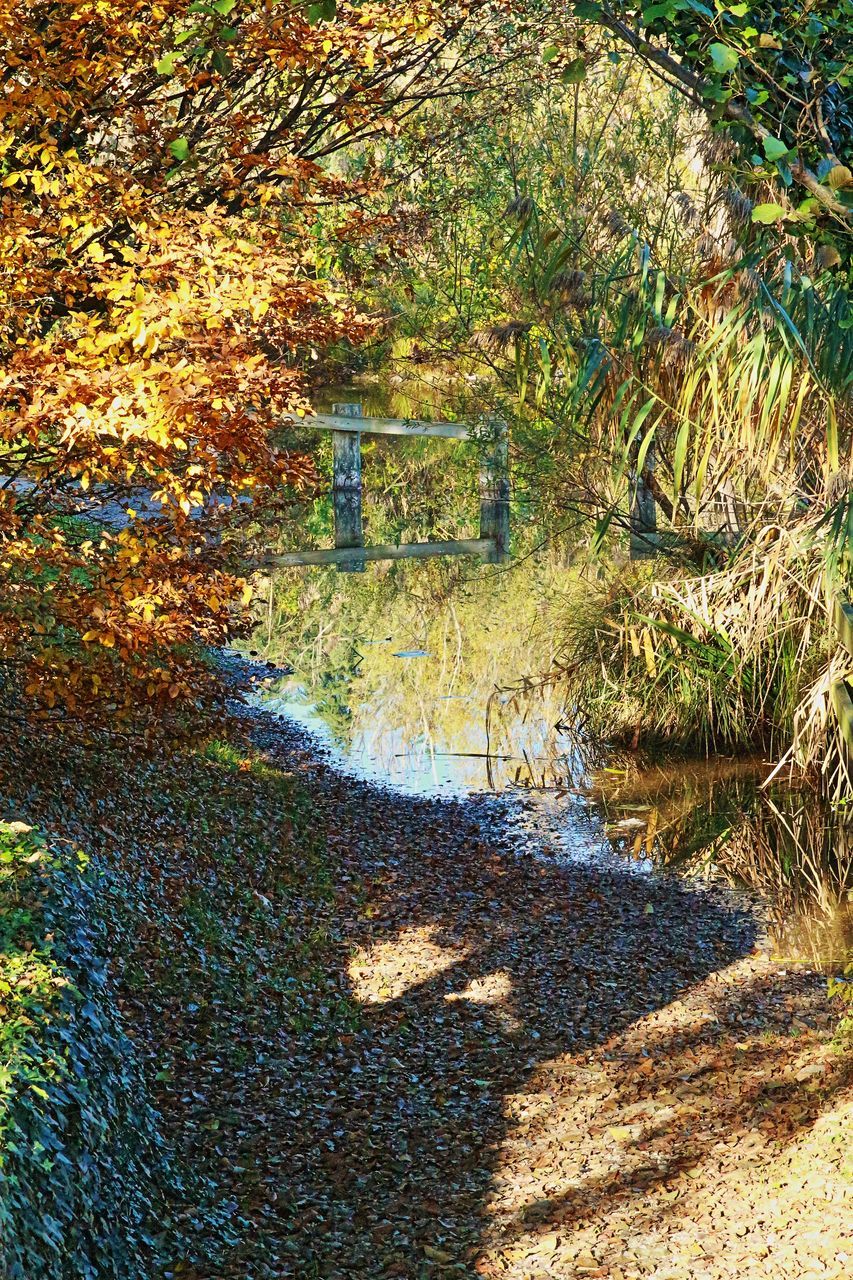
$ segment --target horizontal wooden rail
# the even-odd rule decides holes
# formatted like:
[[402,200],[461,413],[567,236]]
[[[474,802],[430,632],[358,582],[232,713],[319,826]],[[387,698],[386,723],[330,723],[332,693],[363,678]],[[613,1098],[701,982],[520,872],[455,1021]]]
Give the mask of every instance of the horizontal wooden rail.
[[[362,416],[361,402],[334,403],[332,414],[311,414],[301,420],[304,426],[332,431],[333,455],[333,502],[335,533],[335,549],[293,551],[264,559],[268,566],[290,567],[335,564],[340,572],[362,572],[367,561],[425,558],[449,555],[481,556],[489,563],[501,563],[509,557],[509,516],[508,438],[506,424],[496,419],[471,426],[459,423],[368,417]],[[367,547],[363,546],[361,436],[366,434],[471,440],[480,444],[480,523],[479,538],[397,545],[390,544]]]
[[[476,437],[479,433],[460,423],[422,421],[411,419],[398,419],[318,414],[306,417],[300,421],[308,427],[349,433],[423,437],[435,437],[462,440]],[[482,433],[488,438],[488,429]]]
[[433,557],[439,555],[477,555],[489,558],[494,557],[499,550],[494,538],[479,538],[435,542],[404,544],[380,544],[372,546],[299,551],[264,557],[264,566],[293,567],[307,565],[341,565],[362,561],[375,561]]

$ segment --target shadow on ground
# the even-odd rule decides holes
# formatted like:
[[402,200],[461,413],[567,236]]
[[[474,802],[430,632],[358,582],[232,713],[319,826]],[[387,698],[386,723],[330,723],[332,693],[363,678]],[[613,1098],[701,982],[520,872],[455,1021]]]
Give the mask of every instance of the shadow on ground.
[[[620,1215],[635,1214],[637,1234],[667,1214],[672,1183],[707,1160],[709,1132],[720,1145],[753,1132],[775,1111],[773,1142],[813,1123],[830,1093],[848,1083],[842,1071],[778,1083],[770,1036],[786,1037],[797,1007],[818,989],[810,976],[768,977],[749,969],[756,924],[745,911],[670,881],[547,865],[514,848],[483,806],[399,798],[340,776],[312,760],[289,731],[257,719],[251,730],[268,763],[260,768],[209,757],[163,773],[155,763],[132,768],[91,759],[46,783],[29,756],[5,782],[31,819],[59,824],[132,874],[150,907],[147,922],[136,915],[128,954],[116,957],[127,1019],[150,1064],[169,1135],[187,1161],[211,1180],[206,1191],[175,1206],[175,1220],[189,1237],[164,1274],[208,1280],[566,1275]],[[755,1087],[720,1094],[731,1059],[748,1068]],[[219,1208],[221,1232],[208,1240],[201,1198]],[[596,1275],[595,1252],[580,1270]]]

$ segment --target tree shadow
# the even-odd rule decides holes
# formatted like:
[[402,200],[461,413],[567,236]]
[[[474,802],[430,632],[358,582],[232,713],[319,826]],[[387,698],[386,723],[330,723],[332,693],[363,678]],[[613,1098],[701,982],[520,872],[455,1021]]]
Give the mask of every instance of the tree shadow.
[[[209,1222],[190,1184],[173,1209],[187,1242],[166,1274],[214,1280],[412,1277],[488,1274],[488,1251],[585,1229],[701,1164],[705,1155],[678,1099],[664,1127],[653,1113],[625,1138],[626,1108],[700,1081],[697,1057],[744,1036],[744,1019],[765,1030],[770,1013],[813,979],[764,977],[710,992],[706,980],[753,952],[756,929],[752,916],[732,903],[667,879],[541,861],[517,847],[487,805],[405,799],[347,778],[316,762],[288,730],[261,719],[251,729],[269,764],[258,771],[206,758],[170,779],[167,766],[127,767],[123,794],[113,798],[118,765],[69,763],[47,784],[33,755],[4,783],[26,797],[30,819],[69,822],[69,787],[73,785],[74,827],[108,858],[134,840],[135,873],[150,903],[180,904],[166,932],[155,914],[135,923],[137,966],[117,961],[129,1026],[157,1073],[160,1104],[171,1140],[210,1181],[206,1202],[218,1205],[221,1230],[212,1244],[202,1238]],[[755,1088],[713,1107],[718,1136],[752,1131],[782,1099],[791,1136],[816,1113],[809,1078],[767,1091],[768,1043],[758,1041],[742,1051],[755,1058]],[[282,774],[302,779],[311,797],[297,826],[281,790]],[[219,936],[210,912],[218,908],[229,927]],[[323,866],[307,845],[325,844]]]
[[[466,805],[400,799],[329,772],[313,783],[317,816],[330,822],[330,839],[354,864],[367,890],[343,931],[355,954],[344,958],[354,996],[362,1009],[361,1026],[330,1052],[309,1083],[301,1130],[290,1135],[297,1159],[293,1194],[301,1212],[291,1223],[292,1269],[280,1274],[325,1277],[470,1274],[490,1230],[490,1209],[503,1144],[513,1128],[509,1105],[529,1090],[542,1065],[564,1058],[582,1064],[622,1032],[722,967],[753,950],[755,923],[746,913],[674,882],[591,868],[554,866],[515,850],[500,829]],[[688,1156],[676,1153],[661,1178],[670,1177]],[[602,1179],[602,1204],[612,1184]],[[542,1231],[553,1218],[543,1210]]]

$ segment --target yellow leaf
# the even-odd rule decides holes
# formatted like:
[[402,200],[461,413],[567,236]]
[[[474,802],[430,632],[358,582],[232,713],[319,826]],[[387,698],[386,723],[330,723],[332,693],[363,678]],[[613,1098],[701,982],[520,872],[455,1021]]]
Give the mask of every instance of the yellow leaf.
[[631,1127],[625,1126],[612,1126],[607,1129],[608,1134],[616,1141],[621,1143],[630,1141],[635,1135],[634,1131]]
[[649,675],[654,679],[657,675],[657,669],[654,650],[650,632],[648,628],[644,628],[643,633],[643,645],[647,670]]
[[847,166],[840,164],[835,164],[827,175],[824,181],[832,190],[844,189],[853,185],[853,173]]
[[453,1256],[444,1250],[427,1245],[424,1245],[424,1254],[428,1260],[441,1264],[445,1264],[453,1262]]

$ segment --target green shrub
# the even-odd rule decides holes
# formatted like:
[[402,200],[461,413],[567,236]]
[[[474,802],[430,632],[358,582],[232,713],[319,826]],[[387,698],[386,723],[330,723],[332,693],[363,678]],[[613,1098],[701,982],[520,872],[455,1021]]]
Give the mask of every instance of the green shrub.
[[7,1280],[133,1280],[151,1275],[153,1249],[152,1224],[156,1222],[155,1187],[164,1164],[156,1116],[147,1099],[132,1044],[123,1032],[111,996],[103,957],[105,938],[92,909],[94,877],[82,854],[49,843],[22,823],[1,823],[0,828],[0,1274]]

